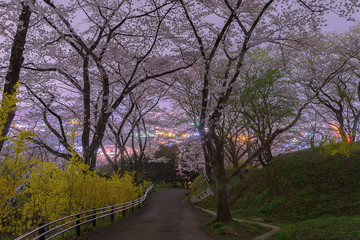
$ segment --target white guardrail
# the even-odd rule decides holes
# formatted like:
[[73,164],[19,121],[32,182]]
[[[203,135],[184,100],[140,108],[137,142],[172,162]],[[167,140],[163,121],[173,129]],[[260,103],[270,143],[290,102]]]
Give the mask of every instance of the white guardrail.
[[80,227],[85,224],[91,223],[96,227],[96,220],[109,216],[110,216],[112,222],[116,213],[123,212],[123,216],[125,216],[126,210],[131,209],[132,212],[134,212],[134,206],[140,206],[146,200],[148,193],[154,186],[153,184],[148,187],[143,196],[137,199],[131,201],[116,205],[100,208],[78,213],[44,224],[40,223],[38,228],[19,237],[14,240],[22,240],[26,239],[39,240],[51,239],[64,233],[72,229],[76,229],[76,235],[79,236],[81,232]]

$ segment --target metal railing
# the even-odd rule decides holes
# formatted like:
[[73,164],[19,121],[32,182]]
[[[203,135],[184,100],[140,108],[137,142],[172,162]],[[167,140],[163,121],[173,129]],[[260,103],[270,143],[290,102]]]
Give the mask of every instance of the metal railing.
[[21,240],[29,238],[33,240],[40,240],[51,239],[73,229],[76,229],[76,235],[79,236],[81,232],[80,226],[87,224],[92,222],[93,226],[96,226],[96,220],[109,216],[110,216],[111,221],[114,221],[114,217],[116,213],[122,212],[124,217],[127,209],[131,209],[132,212],[134,212],[134,207],[139,206],[146,200],[148,192],[154,187],[153,183],[152,185],[148,187],[143,196],[137,199],[131,201],[116,205],[95,209],[90,210],[83,212],[78,213],[44,224],[40,223],[38,228],[19,237],[14,240]]

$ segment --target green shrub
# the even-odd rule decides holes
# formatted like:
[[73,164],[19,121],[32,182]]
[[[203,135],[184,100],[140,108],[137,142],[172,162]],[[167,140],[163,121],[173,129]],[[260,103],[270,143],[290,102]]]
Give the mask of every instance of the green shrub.
[[264,204],[257,212],[259,214],[270,214],[275,211],[278,207],[286,201],[286,198],[284,197],[275,198],[275,199],[269,203]]
[[220,222],[214,222],[211,226],[212,229],[218,228],[224,226],[224,224]]
[[257,203],[260,203],[269,195],[270,191],[271,190],[267,189],[265,190],[261,193],[261,194],[257,196],[255,200],[256,200]]

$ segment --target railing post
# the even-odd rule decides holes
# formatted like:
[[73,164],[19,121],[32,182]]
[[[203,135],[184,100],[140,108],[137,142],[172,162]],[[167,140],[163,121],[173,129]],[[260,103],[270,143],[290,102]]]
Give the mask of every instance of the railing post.
[[94,214],[92,223],[95,228],[96,226],[96,210],[94,210],[93,214]]
[[134,199],[132,202],[132,214],[134,211]]
[[[39,235],[39,236],[43,234],[44,232],[45,234],[45,227],[42,227],[44,224],[45,223],[41,222],[37,225],[40,227],[41,227],[43,228],[40,228],[38,233]],[[40,237],[39,240],[45,240],[45,235],[44,235]]]
[[123,217],[127,216],[126,215],[126,210],[124,205],[123,208],[123,212],[122,210],[123,214]]
[[76,229],[76,235],[79,236],[80,236],[81,232],[80,231],[80,224],[79,226],[80,223],[80,219],[79,221],[80,215],[79,213],[78,215],[75,216],[79,219],[77,220],[76,221],[76,226],[77,224]]
[[114,209],[113,211],[114,207],[113,205],[111,208],[112,209],[111,214],[112,212],[111,216],[111,220],[113,223],[114,219],[114,213],[113,215]]

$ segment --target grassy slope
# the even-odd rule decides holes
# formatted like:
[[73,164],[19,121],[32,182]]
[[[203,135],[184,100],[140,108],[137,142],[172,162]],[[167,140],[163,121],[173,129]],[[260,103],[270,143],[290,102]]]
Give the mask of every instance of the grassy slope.
[[[264,233],[268,232],[271,228],[264,227],[257,224],[242,222],[235,222],[225,224],[220,222],[214,222],[215,217],[199,209],[195,208],[195,212],[198,217],[199,221],[203,224],[205,228],[207,233],[211,236],[211,239],[218,240],[235,240],[239,239],[244,240],[249,240]],[[232,230],[232,233],[236,232],[236,236],[228,232],[224,230],[223,226],[227,226],[227,228]]]
[[[350,158],[346,158],[339,155],[332,156],[324,159],[319,149],[313,150],[308,149],[301,151],[282,155],[275,158],[268,166],[263,169],[249,173],[245,178],[234,182],[230,189],[230,202],[233,215],[237,217],[248,218],[262,218],[266,221],[271,221],[284,225],[284,229],[279,235],[277,239],[327,239],[338,236],[330,239],[360,239],[359,230],[353,228],[351,235],[345,225],[357,225],[351,223],[360,223],[360,218],[356,217],[360,214],[360,152],[354,152]],[[311,236],[306,231],[311,229],[313,233],[316,228],[322,229],[330,235],[326,237],[320,230],[319,235],[308,238],[301,235]],[[204,200],[203,205],[212,209],[216,209],[216,198]],[[338,227],[327,227],[331,223]],[[341,238],[334,233],[340,233]]]

